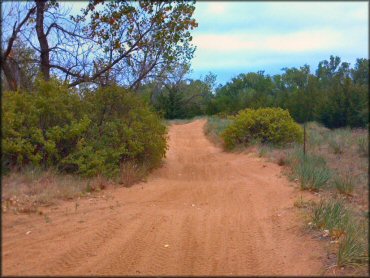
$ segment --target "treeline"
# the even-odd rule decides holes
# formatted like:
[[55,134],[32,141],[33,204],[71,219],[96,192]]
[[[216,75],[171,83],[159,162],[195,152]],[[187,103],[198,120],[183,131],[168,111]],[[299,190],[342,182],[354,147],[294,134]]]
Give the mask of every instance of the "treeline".
[[215,76],[211,74],[203,80],[182,81],[162,87],[160,96],[155,103],[155,107],[164,113],[165,118],[190,117],[195,115],[234,114],[243,109],[248,108],[279,107],[288,110],[294,119],[301,123],[308,121],[317,121],[330,128],[335,128],[348,126],[353,127],[365,127],[368,122],[368,101],[369,63],[368,59],[357,59],[356,63],[352,69],[349,63],[344,62],[338,57],[331,56],[329,60],[320,61],[315,73],[311,73],[310,67],[306,65],[299,68],[284,68],[283,73],[272,76],[266,75],[263,71],[240,74],[225,85],[217,87],[212,94],[215,81]]

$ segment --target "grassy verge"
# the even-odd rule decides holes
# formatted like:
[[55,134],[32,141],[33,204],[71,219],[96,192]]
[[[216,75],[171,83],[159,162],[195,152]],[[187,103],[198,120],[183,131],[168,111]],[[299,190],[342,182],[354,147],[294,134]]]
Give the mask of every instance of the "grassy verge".
[[212,116],[207,118],[207,122],[204,128],[204,132],[209,139],[214,143],[217,145],[221,145],[224,143],[223,142],[220,136],[223,131],[229,126],[232,121],[226,118],[223,118],[215,116]]
[[314,191],[318,191],[323,188],[327,185],[331,176],[331,170],[327,167],[325,159],[323,157],[315,155],[304,155],[300,149],[296,147],[291,150],[288,155],[285,165],[286,163],[291,169],[291,174],[293,178],[300,180],[301,189],[306,189]]
[[311,213],[313,227],[324,232],[324,236],[330,238],[333,242],[337,244],[337,265],[342,267],[345,266],[358,267],[367,266],[369,258],[368,249],[368,226],[365,220],[357,216],[347,208],[344,201],[340,199],[330,199],[328,200],[322,200],[313,206]]
[[47,170],[43,170],[39,168],[27,168],[20,171],[13,171],[2,177],[2,212],[10,211],[24,213],[30,213],[37,212],[39,207],[52,205],[59,200],[71,200],[80,197],[88,196],[105,189],[121,186],[128,187],[143,180],[147,176],[149,169],[145,165],[141,166],[133,163],[126,163],[121,165],[120,175],[112,179],[108,179],[102,176],[98,176],[93,178],[84,178],[74,175],[61,174],[56,171],[51,169]]
[[[257,148],[260,157],[265,157],[278,164],[285,167],[285,171],[290,179],[299,181],[302,190],[319,191],[322,199],[319,203],[312,202],[296,201],[295,206],[305,210],[313,228],[320,231],[336,245],[336,266],[355,269],[354,273],[360,270],[360,274],[367,273],[367,267],[369,262],[368,245],[368,225],[369,221],[368,202],[368,139],[366,130],[359,130],[342,129],[330,130],[316,123],[307,123],[307,153],[304,157],[301,143],[282,146],[276,146],[272,144],[261,144],[255,141],[252,145]],[[220,135],[231,122],[217,117],[210,117],[204,131],[215,142],[219,144],[223,143]]]

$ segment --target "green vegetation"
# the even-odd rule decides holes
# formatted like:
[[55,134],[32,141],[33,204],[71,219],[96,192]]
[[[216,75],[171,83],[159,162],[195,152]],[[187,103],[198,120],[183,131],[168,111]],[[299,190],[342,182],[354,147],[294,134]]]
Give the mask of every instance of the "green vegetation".
[[350,218],[349,213],[345,207],[343,202],[339,200],[333,200],[325,201],[321,200],[313,209],[313,213],[312,222],[316,228],[321,229],[328,229],[332,236],[337,237],[341,236],[345,231],[349,223]]
[[[367,131],[359,129],[353,130],[346,128],[330,130],[315,122],[306,123],[307,133],[307,155],[303,154],[302,146],[299,142],[280,146],[275,144],[263,143],[253,140],[248,146],[258,146],[259,156],[267,157],[282,166],[288,166],[285,172],[293,179],[299,180],[301,189],[315,191],[319,191],[322,198],[320,202],[310,201],[305,201],[301,198],[295,202],[295,206],[308,212],[307,216],[315,229],[319,230],[332,239],[330,245],[334,244],[337,256],[337,266],[354,267],[359,270],[366,268],[368,261],[368,211],[364,212],[362,207],[358,203],[367,203],[368,181],[368,163],[366,154],[368,150]],[[214,116],[209,118],[206,128],[206,133],[211,134],[222,141],[221,135],[233,125],[232,116],[226,122],[223,118]],[[333,198],[333,196],[340,196],[340,198]]]
[[77,144],[90,125],[91,121],[83,112],[84,108],[78,95],[69,90],[64,86],[59,84],[55,81],[46,82],[39,79],[36,85],[37,89],[33,92],[5,92],[3,95],[3,115],[2,119],[3,135],[2,141],[3,145],[2,161],[3,165],[3,170],[15,167],[19,168],[29,164],[44,166],[45,167],[57,164],[71,153],[76,152]]
[[315,228],[322,230],[328,230],[331,238],[335,240],[340,240],[339,244],[337,262],[339,266],[362,265],[368,263],[368,231],[367,226],[358,219],[346,208],[344,203],[340,200],[331,199],[327,201],[321,200],[318,204],[313,206],[312,215],[312,222]]
[[301,183],[301,189],[307,189],[317,191],[326,185],[331,177],[331,173],[327,166],[324,158],[319,156],[308,154],[304,155],[302,151],[296,148],[291,152],[289,153],[287,161],[292,170],[293,177],[299,179]]
[[357,143],[358,145],[358,151],[361,156],[368,157],[369,153],[369,142],[367,136],[359,138],[358,139]]
[[285,144],[285,143],[300,142],[303,140],[303,130],[290,116],[288,111],[278,108],[261,108],[256,110],[250,109],[242,110],[236,116],[231,118],[233,121],[225,130],[221,135],[224,140],[227,149],[231,149],[240,144],[247,145],[251,142],[257,140],[262,143]]
[[211,114],[221,113],[234,114],[246,108],[280,107],[288,110],[294,120],[300,123],[311,121],[317,121],[330,128],[349,127],[365,127],[368,122],[368,93],[369,75],[367,59],[357,59],[354,68],[350,68],[348,63],[344,62],[338,57],[331,56],[329,61],[325,60],[320,63],[314,75],[307,64],[299,68],[284,68],[284,73],[272,76],[267,75],[263,72],[240,74],[225,85],[217,88],[214,96],[209,100],[207,112]]
[[[312,222],[317,229],[328,229],[332,237],[340,240],[338,248],[338,265],[362,264],[368,261],[366,240],[368,231],[362,220],[347,209],[347,205],[359,203],[358,215],[368,215],[367,203],[369,143],[367,133],[369,114],[368,107],[369,59],[357,59],[353,67],[334,56],[320,62],[313,72],[308,65],[283,69],[281,74],[270,76],[261,71],[240,74],[225,84],[216,86],[216,75],[212,73],[195,80],[187,78],[191,70],[190,62],[194,54],[191,31],[198,25],[194,18],[195,2],[115,1],[89,1],[80,13],[70,18],[57,1],[32,1],[26,4],[12,3],[4,6],[9,12],[4,12],[3,25],[10,26],[4,34],[4,50],[1,54],[3,83],[2,146],[2,169],[4,176],[4,199],[7,205],[14,202],[13,196],[23,196],[19,208],[23,212],[34,210],[34,204],[47,203],[56,198],[71,198],[103,189],[107,186],[107,179],[128,186],[143,179],[150,170],[160,165],[167,148],[167,129],[162,118],[173,121],[208,116],[205,132],[212,140],[230,150],[239,147],[257,146],[260,156],[265,156],[288,168],[291,177],[300,181],[301,189],[319,191],[326,200],[314,206]],[[298,123],[305,124],[307,130],[306,155],[302,151],[303,129]],[[332,199],[332,195],[344,197],[343,201]],[[310,206],[301,201],[297,206],[304,207]]]
[[207,136],[215,143],[219,145],[223,144],[221,137],[221,135],[225,130],[232,122],[232,120],[227,118],[223,118],[216,116],[212,116],[208,117],[207,122],[204,128],[204,131]]
[[348,195],[352,195],[354,188],[354,179],[348,171],[342,178],[339,174],[334,180],[334,185],[337,190],[342,194]]
[[149,169],[158,166],[165,154],[166,148],[166,127],[162,124],[161,120],[141,99],[125,89],[115,86],[106,87],[91,91],[86,91],[83,98],[55,80],[47,82],[40,80],[36,85],[35,92],[6,92],[3,97],[4,107],[2,120],[3,132],[3,151],[2,156],[3,170],[18,169],[28,165],[39,166],[45,169],[53,166],[62,172],[79,174],[85,176],[103,175],[113,177],[118,175],[123,164],[130,162]]
[[369,261],[368,248],[368,231],[366,223],[361,223],[357,224],[352,224],[347,227],[346,233],[340,243],[338,253],[338,265],[343,266],[349,265],[350,266],[358,266],[367,265]]

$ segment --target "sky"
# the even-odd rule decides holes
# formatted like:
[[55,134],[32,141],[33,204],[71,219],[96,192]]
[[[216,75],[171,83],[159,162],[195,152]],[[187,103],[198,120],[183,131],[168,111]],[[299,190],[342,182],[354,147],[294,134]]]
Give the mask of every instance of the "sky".
[[313,73],[320,61],[329,59],[330,55],[336,55],[353,66],[358,58],[368,58],[368,2],[251,2],[247,1],[223,2],[196,2],[195,17],[199,25],[193,33],[193,42],[197,47],[192,63],[191,78],[203,77],[210,71],[217,75],[217,82],[224,84],[240,73],[262,70],[271,75],[281,73],[281,69],[285,67],[297,67],[309,64]]
[[[262,1],[258,2],[246,1],[197,1],[194,15],[199,25],[192,33],[193,37],[193,44],[197,47],[194,58],[191,62],[192,67],[191,78],[196,79],[204,76],[211,71],[217,75],[217,83],[224,84],[239,74],[264,70],[266,74],[274,75],[282,72],[281,69],[285,67],[299,67],[305,64],[310,65],[312,73],[316,70],[318,63],[323,60],[328,60],[331,55],[336,55],[353,66],[358,58],[368,58],[368,13],[369,5],[367,1],[329,2],[272,2]],[[71,13],[77,13],[85,6],[85,2],[73,2]]]

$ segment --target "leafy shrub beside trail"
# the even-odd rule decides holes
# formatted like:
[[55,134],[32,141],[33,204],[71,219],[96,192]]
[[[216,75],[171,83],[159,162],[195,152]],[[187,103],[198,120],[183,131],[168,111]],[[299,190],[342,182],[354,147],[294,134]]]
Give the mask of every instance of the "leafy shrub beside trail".
[[76,168],[78,173],[89,176],[101,173],[112,175],[118,174],[122,163],[134,162],[141,165],[145,163],[145,167],[152,168],[158,165],[164,156],[167,147],[166,140],[166,128],[159,117],[149,109],[149,107],[140,99],[131,93],[119,87],[111,86],[112,87],[102,88],[86,96],[88,114],[92,122],[87,133],[87,139],[79,143],[77,151],[69,157],[63,161],[62,165],[67,168]]
[[262,143],[266,143],[281,144],[295,142],[301,142],[303,139],[303,130],[291,117],[288,111],[280,108],[262,108],[258,109],[246,109],[241,111],[235,116],[231,118],[233,122],[221,135],[224,140],[227,149],[231,149],[240,144],[248,145],[251,141],[259,141]]
[[2,169],[7,170],[14,168],[21,168],[27,165],[40,166],[44,168],[54,167],[63,172],[75,173],[85,176],[94,176],[100,174],[111,177],[119,174],[122,164],[129,162],[141,165],[145,164],[145,168],[150,169],[158,165],[164,156],[167,147],[166,136],[166,128],[159,117],[138,97],[124,89],[119,87],[111,86],[88,92],[82,97],[55,81],[39,81],[34,92],[6,92],[3,96],[3,113],[2,117],[3,137]]
[[88,129],[90,123],[90,119],[83,112],[82,102],[78,96],[71,93],[63,86],[53,81],[47,83],[40,80],[37,84],[37,91],[33,92],[5,92],[2,99],[3,103],[2,125],[3,131],[2,145],[3,149],[2,158],[3,168],[21,167],[30,164],[47,167],[56,164],[75,150],[78,141]]

